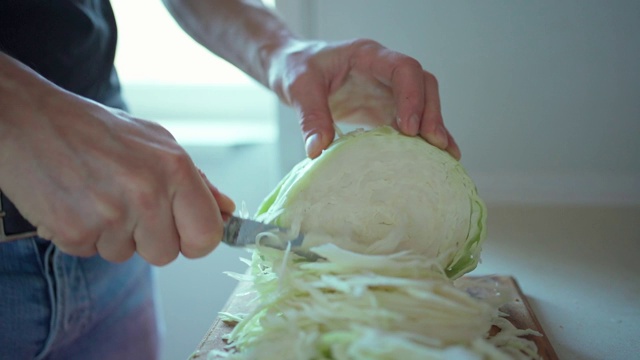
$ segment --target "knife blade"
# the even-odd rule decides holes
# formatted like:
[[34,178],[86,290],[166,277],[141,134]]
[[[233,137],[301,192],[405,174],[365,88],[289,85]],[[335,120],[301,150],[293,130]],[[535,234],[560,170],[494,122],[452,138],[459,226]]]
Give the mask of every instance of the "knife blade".
[[[292,252],[305,258],[310,261],[316,261],[321,257],[308,250],[301,248],[305,235],[301,233],[291,240],[281,240],[283,235],[289,234],[290,230],[275,225],[262,223],[254,220],[237,217],[232,215],[228,219],[224,225],[224,230],[222,242],[233,247],[251,248],[260,245],[281,250],[285,250],[290,244]],[[279,235],[281,236],[270,236],[270,234]]]

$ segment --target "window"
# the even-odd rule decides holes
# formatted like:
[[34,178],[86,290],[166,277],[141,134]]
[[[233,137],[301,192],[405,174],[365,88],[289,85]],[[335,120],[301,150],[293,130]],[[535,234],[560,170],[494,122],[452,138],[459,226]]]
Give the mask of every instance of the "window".
[[124,93],[134,116],[162,123],[182,144],[214,144],[227,145],[258,142],[274,142],[277,135],[275,116],[277,101],[273,94],[232,65],[209,52],[184,33],[167,11],[160,0],[111,0],[119,28],[119,40],[115,63],[122,83]]

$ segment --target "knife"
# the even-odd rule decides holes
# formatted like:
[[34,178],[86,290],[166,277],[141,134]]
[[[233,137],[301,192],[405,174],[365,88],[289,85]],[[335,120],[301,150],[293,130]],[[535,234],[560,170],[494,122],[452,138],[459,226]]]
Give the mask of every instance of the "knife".
[[[304,234],[300,234],[292,240],[286,241],[280,240],[286,238],[286,234],[291,233],[288,229],[248,219],[241,218],[231,215],[224,224],[224,229],[222,242],[234,247],[243,247],[248,248],[258,245],[265,246],[281,250],[285,250],[290,243],[291,245],[291,251],[305,258],[310,261],[317,261],[320,257],[312,252],[301,248],[304,238]],[[0,243],[10,241],[17,240],[33,236],[37,234],[35,227],[28,223],[11,203],[5,198],[4,194],[0,190]],[[269,236],[269,234],[280,235],[278,236]],[[7,223],[4,222],[9,219]]]
[[[275,225],[267,224],[249,219],[242,218],[231,215],[225,223],[222,242],[233,247],[237,247],[250,248],[259,245],[281,250],[285,250],[289,245],[292,252],[307,259],[309,261],[316,261],[322,257],[308,250],[300,248],[305,238],[302,232],[296,237],[288,241],[281,240],[282,236],[291,232],[287,229]],[[279,235],[281,236],[271,236],[268,234]]]

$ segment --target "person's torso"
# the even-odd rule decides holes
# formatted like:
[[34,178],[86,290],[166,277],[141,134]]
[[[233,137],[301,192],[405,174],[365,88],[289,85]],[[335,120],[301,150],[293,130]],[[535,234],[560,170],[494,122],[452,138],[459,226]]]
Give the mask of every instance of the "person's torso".
[[72,92],[112,107],[124,108],[117,76],[113,65],[117,39],[117,28],[109,0],[1,0],[0,5],[0,50],[17,59],[60,87]]

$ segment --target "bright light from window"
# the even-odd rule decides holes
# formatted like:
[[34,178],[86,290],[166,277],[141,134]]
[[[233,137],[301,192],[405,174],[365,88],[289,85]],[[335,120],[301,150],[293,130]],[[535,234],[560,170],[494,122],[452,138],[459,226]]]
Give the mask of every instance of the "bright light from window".
[[[277,97],[271,92],[232,65],[211,53],[189,37],[173,19],[160,0],[111,0],[119,30],[118,46],[115,62],[122,84],[124,94],[132,114],[141,118],[158,122],[166,128],[184,145],[217,145],[224,146],[255,143],[272,143],[277,139],[276,114]],[[274,7],[274,0],[266,0],[265,5]]]
[[[222,59],[212,54],[188,36],[173,19],[160,0],[111,0],[119,30],[118,48],[115,63],[123,83],[216,84],[249,84],[253,82],[250,77]],[[264,2],[273,7],[273,0]]]

